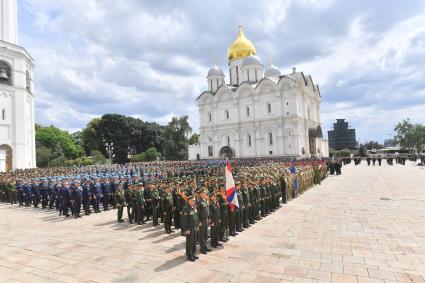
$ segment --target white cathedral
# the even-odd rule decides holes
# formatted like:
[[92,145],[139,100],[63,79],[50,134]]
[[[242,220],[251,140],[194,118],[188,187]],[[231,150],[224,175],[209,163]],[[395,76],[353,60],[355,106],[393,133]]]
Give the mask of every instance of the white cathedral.
[[223,71],[215,64],[209,71],[207,76],[208,90],[204,92],[195,100],[199,109],[200,123],[200,136],[197,144],[189,146],[189,159],[212,159],[228,157],[240,158],[261,157],[293,157],[297,158],[328,157],[328,141],[324,140],[320,123],[320,107],[321,97],[318,85],[314,84],[311,76],[298,72],[293,68],[292,73],[283,75],[279,69],[271,63],[265,70],[252,42],[245,37],[242,27],[240,25],[238,36],[228,49],[227,54],[229,69],[229,80],[227,84]]
[[24,48],[18,45],[17,18],[17,0],[0,0],[0,172],[8,171],[17,169],[32,168],[36,166],[35,140],[34,109],[33,70],[34,67],[32,58]]

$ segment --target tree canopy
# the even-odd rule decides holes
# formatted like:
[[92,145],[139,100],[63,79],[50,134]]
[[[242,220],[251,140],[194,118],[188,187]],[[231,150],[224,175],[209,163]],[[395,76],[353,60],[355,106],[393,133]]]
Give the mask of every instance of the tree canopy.
[[381,143],[380,145],[377,141],[369,141],[365,143],[364,142],[363,147],[364,147],[368,150],[377,149],[382,149],[384,147]]
[[400,146],[406,148],[414,148],[420,151],[425,150],[425,125],[419,124],[413,124],[409,119],[405,119],[397,124],[394,128],[395,134],[396,132],[395,138],[396,142],[400,143]]
[[163,134],[164,143],[163,144],[163,150],[165,159],[170,160],[188,160],[188,150],[189,140],[188,138],[192,130],[188,122],[188,116],[184,116],[179,118],[173,117],[171,121],[164,127]]
[[[116,114],[106,114],[101,117],[92,119],[85,128],[80,131],[70,134],[52,126],[48,127],[37,126],[36,144],[37,148],[37,166],[56,166],[60,165],[77,166],[90,163],[97,164],[104,164],[108,155],[105,144],[113,144],[113,163],[125,163],[129,161],[129,156],[134,161],[151,161],[163,158],[174,160],[184,160],[188,158],[188,152],[189,136],[192,130],[188,122],[188,117],[174,117],[166,127],[153,122],[145,122],[137,118]],[[197,142],[198,137],[195,133],[191,138],[191,142]],[[84,156],[91,156],[91,159],[80,159]]]
[[189,145],[191,145],[196,144],[199,140],[199,134],[195,133],[194,133],[190,136],[189,141]]
[[37,166],[44,167],[48,165],[52,160],[57,159],[63,160],[64,159],[74,159],[80,157],[84,155],[84,151],[81,145],[78,145],[67,131],[63,131],[53,126],[45,127],[36,124],[36,134],[37,162]]

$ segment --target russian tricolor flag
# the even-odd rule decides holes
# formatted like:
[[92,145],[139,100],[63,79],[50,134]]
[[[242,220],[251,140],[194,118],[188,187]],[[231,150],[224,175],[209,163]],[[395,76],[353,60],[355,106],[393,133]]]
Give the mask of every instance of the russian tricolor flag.
[[234,180],[232,174],[230,162],[228,159],[225,171],[226,183],[226,198],[232,209],[235,207],[239,207],[236,188],[234,182]]

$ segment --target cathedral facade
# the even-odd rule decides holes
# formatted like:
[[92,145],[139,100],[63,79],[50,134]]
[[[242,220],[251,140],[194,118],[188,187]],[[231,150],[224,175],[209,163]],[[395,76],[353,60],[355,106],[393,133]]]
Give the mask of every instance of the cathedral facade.
[[17,0],[0,0],[0,100],[0,172],[18,169],[31,168],[36,166],[35,138],[34,109],[33,68],[33,59],[25,49],[17,44],[17,39],[18,35],[17,28]]
[[224,72],[215,64],[209,71],[207,76],[208,90],[203,92],[196,100],[200,119],[200,135],[198,143],[189,147],[189,159],[212,159],[230,157],[240,158],[263,157],[294,157],[299,158],[328,156],[328,143],[323,137],[320,121],[320,107],[321,97],[318,85],[314,84],[312,78],[302,72],[297,72],[295,68],[288,74],[282,74],[280,70],[271,63],[266,69],[258,56],[254,45],[245,36],[241,26],[237,38],[228,49],[227,56],[229,67],[229,79],[226,83]]

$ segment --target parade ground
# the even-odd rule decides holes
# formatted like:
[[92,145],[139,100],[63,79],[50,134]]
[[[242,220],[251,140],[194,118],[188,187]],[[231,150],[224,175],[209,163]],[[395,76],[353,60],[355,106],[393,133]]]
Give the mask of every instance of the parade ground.
[[76,220],[72,218],[65,219],[53,211],[2,204],[0,208],[0,282],[224,282],[328,282],[343,283],[425,282],[425,169],[409,164],[405,165],[367,167],[364,162],[356,168],[353,164],[343,167],[342,176],[330,176],[320,186],[316,186],[251,227],[207,255],[199,255],[200,259],[195,262],[186,261],[184,239],[179,232],[170,235],[165,234],[163,225],[154,228],[150,222],[142,226],[116,222],[116,210],[95,214]]

